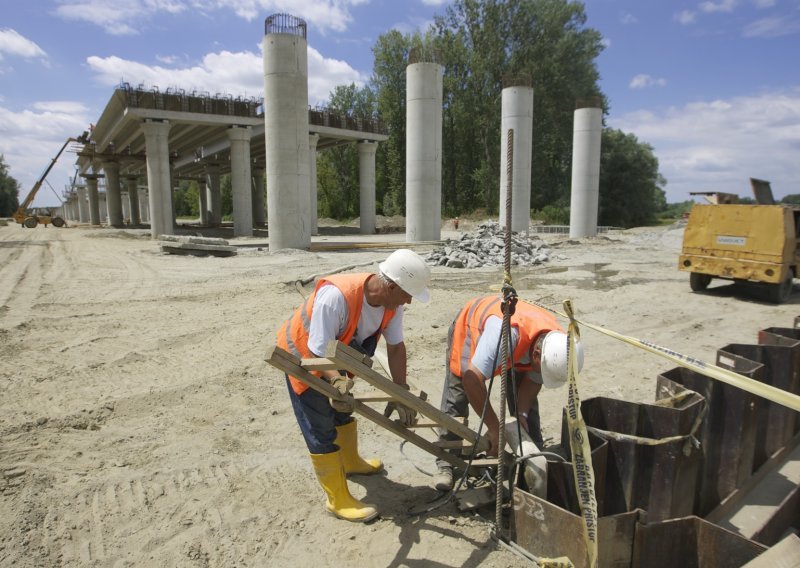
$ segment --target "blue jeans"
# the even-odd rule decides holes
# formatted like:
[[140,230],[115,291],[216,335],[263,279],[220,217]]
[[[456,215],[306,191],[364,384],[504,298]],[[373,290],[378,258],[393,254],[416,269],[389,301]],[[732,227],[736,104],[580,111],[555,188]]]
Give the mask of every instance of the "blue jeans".
[[312,454],[324,454],[338,451],[339,447],[334,443],[337,435],[336,427],[347,424],[353,420],[352,415],[335,411],[331,405],[328,398],[310,387],[299,396],[294,392],[287,376],[286,381],[294,413],[309,451]]

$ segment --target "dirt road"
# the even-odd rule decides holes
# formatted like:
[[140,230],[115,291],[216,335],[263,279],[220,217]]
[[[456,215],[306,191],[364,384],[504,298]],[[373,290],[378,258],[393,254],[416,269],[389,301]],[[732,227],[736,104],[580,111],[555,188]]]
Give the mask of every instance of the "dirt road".
[[[293,416],[282,376],[261,360],[277,326],[302,299],[291,282],[312,275],[385,258],[391,249],[268,252],[258,239],[233,239],[241,247],[238,256],[223,258],[164,255],[144,231],[40,227],[31,231],[10,223],[0,233],[0,566],[524,566],[528,563],[492,544],[488,519],[459,512],[453,504],[419,518],[408,511],[435,498],[428,477],[414,466],[432,472],[434,460],[416,449],[400,450],[399,438],[362,421],[360,431],[363,454],[382,456],[387,475],[352,480],[352,493],[379,508],[382,518],[368,525],[351,525],[324,514],[324,499]],[[749,298],[730,285],[713,286],[705,294],[690,293],[687,276],[675,270],[681,228],[631,230],[579,242],[549,235],[552,257],[547,265],[513,270],[514,282],[521,296],[556,307],[571,297],[582,319],[713,362],[716,349],[732,342],[754,342],[759,328],[792,325],[800,294],[780,307]],[[447,326],[465,300],[496,288],[502,280],[499,269],[467,271],[436,267],[429,306],[411,305],[405,318],[410,381],[439,402]],[[673,365],[593,332],[586,332],[586,366],[580,382],[582,398],[599,395],[652,401],[656,376]],[[565,390],[542,393],[544,436],[557,439]],[[403,240],[400,234],[370,237],[380,242]]]

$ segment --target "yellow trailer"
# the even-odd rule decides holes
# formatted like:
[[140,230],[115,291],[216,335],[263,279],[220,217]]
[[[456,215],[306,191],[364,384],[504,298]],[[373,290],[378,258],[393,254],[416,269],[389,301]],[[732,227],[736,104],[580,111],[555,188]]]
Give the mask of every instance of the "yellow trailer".
[[692,208],[684,233],[682,252],[679,258],[679,270],[690,272],[690,286],[693,291],[705,290],[713,278],[762,283],[767,289],[768,298],[775,303],[785,302],[792,294],[793,278],[797,276],[798,256],[798,232],[800,209],[779,205],[756,205],[740,204],[697,205]]

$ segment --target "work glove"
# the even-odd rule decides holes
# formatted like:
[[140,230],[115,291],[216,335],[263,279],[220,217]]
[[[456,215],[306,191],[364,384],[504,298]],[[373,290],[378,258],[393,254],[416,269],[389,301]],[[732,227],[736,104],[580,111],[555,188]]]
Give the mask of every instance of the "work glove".
[[330,380],[330,384],[342,395],[344,396],[345,400],[330,399],[330,403],[334,410],[341,413],[352,413],[355,409],[355,399],[349,394],[354,384],[354,382],[352,378],[345,376],[338,376]]
[[[388,403],[385,409],[384,414],[385,417],[389,418],[395,410],[396,412],[397,410],[399,422],[405,427],[410,427],[417,423],[417,411],[401,403],[393,400]],[[408,390],[410,390],[409,384],[399,385]]]

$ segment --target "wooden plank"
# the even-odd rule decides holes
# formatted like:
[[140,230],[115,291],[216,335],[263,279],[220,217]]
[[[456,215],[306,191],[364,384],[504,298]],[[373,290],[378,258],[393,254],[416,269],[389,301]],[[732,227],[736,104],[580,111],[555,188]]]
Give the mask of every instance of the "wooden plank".
[[[355,404],[355,412],[412,443],[421,449],[449,463],[455,467],[465,469],[468,465],[464,460],[437,447],[432,443],[406,428],[398,421],[385,418],[382,414],[356,399]],[[274,345],[268,349],[265,355],[265,361],[273,366],[286,373],[297,378],[327,397],[342,400],[343,398],[339,391],[322,379],[312,374],[300,365],[300,360],[292,354]],[[408,392],[401,388],[404,393]]]
[[[379,390],[375,390],[355,396],[356,399],[362,402],[388,402],[394,399],[391,396]],[[422,400],[427,400],[427,393],[419,390],[411,390],[410,393],[418,398]],[[313,371],[306,363],[307,359],[302,359],[302,367]]]
[[338,370],[338,368],[334,362],[327,358],[308,358],[302,360],[302,367],[309,371],[317,371]]
[[[427,403],[416,398],[403,388],[361,362],[361,354],[357,351],[338,341],[333,341],[328,344],[326,351],[326,356],[337,363],[344,369],[363,379],[373,386],[391,395],[393,399],[402,403],[439,424],[444,428],[471,443],[476,439],[477,434],[457,420]],[[489,449],[490,443],[487,437],[481,436],[477,444],[477,451],[484,451]]]

